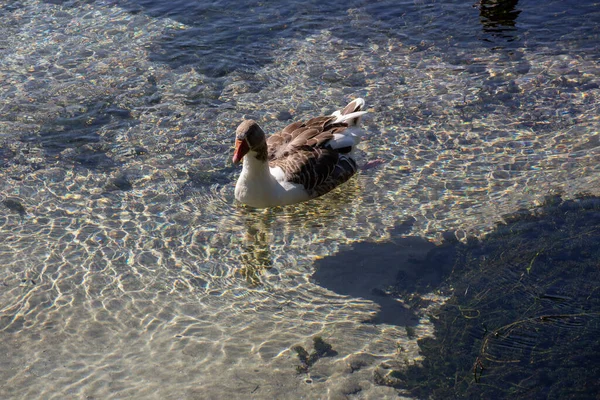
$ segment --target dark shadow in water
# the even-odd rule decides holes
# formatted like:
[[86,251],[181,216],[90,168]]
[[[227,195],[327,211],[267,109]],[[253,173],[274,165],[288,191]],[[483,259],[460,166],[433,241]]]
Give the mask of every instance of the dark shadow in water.
[[[254,1],[241,1],[223,0],[208,2],[181,0],[164,1],[150,0],[131,0],[118,4],[132,13],[143,12],[154,17],[169,17],[188,26],[186,30],[171,30],[151,47],[151,60],[168,64],[172,69],[187,65],[193,65],[196,70],[212,78],[218,78],[238,70],[255,70],[272,61],[271,52],[281,38],[298,37],[303,38],[319,30],[331,27],[331,21],[338,17],[340,3],[345,11],[350,5],[346,2],[324,2],[316,0],[301,2],[274,3]],[[358,0],[350,2],[359,4]]]
[[[436,337],[419,340],[420,353],[425,357],[420,365],[399,358],[381,365],[374,373],[375,383],[406,389],[415,397],[440,399],[457,398],[595,398],[600,391],[600,248],[600,198],[582,195],[579,199],[564,201],[559,197],[549,197],[544,205],[533,210],[523,210],[504,217],[506,224],[498,225],[494,231],[481,240],[469,240],[467,244],[451,242],[430,251],[423,264],[426,268],[439,262],[439,268],[445,269],[451,263],[451,270],[440,271],[443,282],[426,279],[414,289],[418,292],[427,281],[434,284],[427,290],[445,292],[451,297],[432,318]],[[404,261],[391,262],[392,245],[384,246],[369,245],[374,252],[390,252],[390,265],[398,269]],[[355,257],[345,256],[348,273],[356,273],[360,252]],[[396,282],[397,296],[406,298],[406,281],[403,277]],[[380,253],[364,269],[376,269],[377,260],[384,256]]]
[[379,306],[379,311],[373,319],[365,322],[390,324],[404,326],[414,326],[419,322],[416,315],[405,302],[400,302],[399,292],[422,293],[440,285],[452,268],[452,248],[447,246],[436,250],[436,246],[423,238],[401,236],[410,230],[413,220],[409,220],[393,229],[390,242],[380,243],[363,242],[355,244],[350,249],[344,250],[315,262],[315,271],[311,278],[315,283],[339,294],[371,300]]
[[[484,32],[494,37],[504,39],[509,42],[516,39],[516,20],[521,11],[516,8],[518,4],[518,0],[481,0],[477,5],[480,12],[480,21],[483,27]],[[482,39],[486,41],[491,41],[489,37]]]
[[6,147],[2,146],[1,148],[0,146],[0,168],[5,168],[9,165],[9,161],[16,155],[13,151]]
[[[88,105],[84,105],[71,111],[66,111],[65,114],[43,127],[39,134],[22,137],[23,142],[36,144],[41,146],[48,157],[90,169],[99,170],[109,170],[117,165],[106,153],[111,147],[110,138],[106,134],[116,131],[124,126],[135,124],[128,110],[111,107],[106,103],[100,102]],[[104,129],[105,134],[100,133],[100,129]]]

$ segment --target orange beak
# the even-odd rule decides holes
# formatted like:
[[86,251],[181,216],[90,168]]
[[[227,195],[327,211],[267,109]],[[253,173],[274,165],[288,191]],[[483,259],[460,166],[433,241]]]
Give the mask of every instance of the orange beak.
[[250,150],[248,144],[245,140],[236,139],[235,151],[234,152],[233,159],[232,159],[234,164],[238,164],[242,159],[249,151]]

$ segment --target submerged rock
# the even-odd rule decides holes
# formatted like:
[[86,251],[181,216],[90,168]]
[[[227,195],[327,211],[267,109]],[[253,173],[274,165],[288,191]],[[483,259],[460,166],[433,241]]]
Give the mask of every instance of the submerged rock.
[[22,204],[20,200],[13,198],[8,198],[4,200],[3,199],[2,203],[6,208],[23,216],[24,215],[26,214],[26,210],[24,206]]

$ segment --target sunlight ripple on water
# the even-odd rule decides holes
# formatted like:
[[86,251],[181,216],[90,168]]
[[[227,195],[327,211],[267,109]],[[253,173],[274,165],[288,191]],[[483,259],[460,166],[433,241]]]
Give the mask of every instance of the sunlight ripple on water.
[[[431,334],[427,305],[415,311],[418,320],[401,324],[370,324],[379,309],[372,301],[333,292],[311,281],[315,261],[363,241],[387,242],[396,227],[413,220],[406,234],[439,243],[446,231],[461,239],[485,234],[507,213],[540,201],[549,193],[599,193],[600,72],[597,43],[599,10],[586,3],[584,12],[564,13],[561,33],[547,34],[547,21],[529,4],[523,5],[514,25],[504,25],[470,4],[422,2],[332,3],[308,2],[305,10],[251,4],[243,23],[225,19],[220,9],[178,11],[177,1],[169,14],[147,2],[26,1],[0,5],[0,205],[0,280],[0,348],[7,360],[1,374],[0,397],[94,396],[100,398],[225,398],[241,393],[281,399],[293,391],[318,399],[328,390],[341,393],[363,390],[371,399],[397,395],[396,389],[369,384],[373,368],[403,350],[410,359],[419,360],[416,338]],[[242,118],[256,118],[269,133],[316,112],[330,113],[358,95],[366,99],[368,110],[360,162],[383,159],[383,166],[363,171],[341,189],[310,203],[269,210],[248,210],[233,201],[233,186],[238,170],[230,164],[233,131]],[[293,367],[299,363],[290,348],[296,344],[309,345],[314,334],[330,341],[340,357],[319,361],[309,384]],[[349,369],[352,360],[360,355],[364,368]],[[564,9],[557,1],[548,3],[548,13]],[[430,304],[444,300],[429,293]],[[405,325],[415,325],[413,337]],[[211,34],[219,25],[226,32]]]

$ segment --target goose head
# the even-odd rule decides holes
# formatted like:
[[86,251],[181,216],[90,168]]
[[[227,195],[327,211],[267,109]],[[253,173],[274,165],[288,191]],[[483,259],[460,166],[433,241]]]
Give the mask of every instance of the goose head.
[[235,149],[233,157],[233,163],[237,164],[248,154],[260,160],[267,161],[267,150],[266,135],[256,121],[252,120],[244,120],[238,127],[236,131]]

